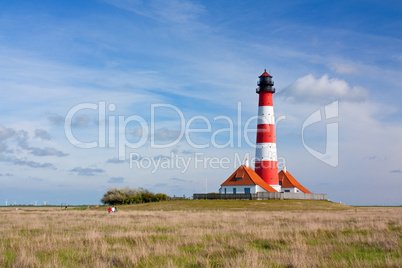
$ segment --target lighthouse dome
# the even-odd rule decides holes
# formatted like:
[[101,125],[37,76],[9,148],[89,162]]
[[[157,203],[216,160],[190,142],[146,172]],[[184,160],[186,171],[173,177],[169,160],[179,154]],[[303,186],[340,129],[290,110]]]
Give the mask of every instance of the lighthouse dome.
[[264,77],[273,77],[271,75],[267,73],[266,69],[265,69],[263,74],[260,76],[259,77],[259,78]]

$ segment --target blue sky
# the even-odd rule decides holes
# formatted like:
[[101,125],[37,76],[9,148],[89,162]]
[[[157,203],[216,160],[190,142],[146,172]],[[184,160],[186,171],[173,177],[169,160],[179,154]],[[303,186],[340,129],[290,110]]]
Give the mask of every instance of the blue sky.
[[[246,123],[255,128],[256,121],[246,121],[257,114],[258,96],[255,92],[257,78],[266,68],[273,75],[277,92],[274,97],[277,131],[278,159],[287,166],[288,171],[311,191],[328,194],[330,200],[352,204],[400,205],[402,185],[402,114],[401,110],[402,58],[402,5],[394,1],[282,1],[176,1],[105,0],[98,1],[3,1],[0,5],[0,88],[1,92],[0,143],[0,202],[29,204],[35,201],[42,203],[96,204],[109,187],[143,187],[155,192],[164,192],[170,195],[191,195],[195,192],[217,192],[221,183],[237,168],[238,160],[254,156],[254,148],[247,143],[242,131]],[[85,103],[95,105],[98,110],[80,109],[72,118],[72,134],[82,142],[98,141],[98,131],[105,125],[107,135],[104,148],[78,149],[66,135],[65,119],[71,109]],[[125,148],[126,157],[133,152],[142,164],[166,160],[166,168],[130,167],[129,160],[118,161],[119,134],[124,133],[129,143],[136,144],[147,130],[147,141],[139,148]],[[302,128],[310,115],[337,100],[337,116]],[[337,148],[336,165],[331,165],[313,155],[305,146],[324,154],[327,143]],[[126,120],[129,116],[143,119],[150,129],[142,129],[138,120],[117,128],[109,134],[110,126],[119,122],[119,116]],[[327,123],[338,125],[339,139],[327,141]],[[208,129],[203,133],[187,133],[178,141],[183,125],[181,119],[192,129]],[[211,163],[210,158],[228,159],[229,163],[218,169]],[[180,166],[168,166],[177,158],[190,162],[186,171]],[[167,148],[156,148],[151,143],[151,136],[156,144],[175,143]],[[105,118],[99,118],[99,107],[105,103]],[[248,139],[255,142],[255,133],[251,132]],[[205,162],[195,166],[197,156]],[[195,148],[194,144],[204,144],[206,148]],[[166,106],[177,107],[182,117],[174,110]],[[152,106],[155,114],[151,130]],[[155,104],[165,105],[156,109]],[[210,122],[210,132],[206,121]]]

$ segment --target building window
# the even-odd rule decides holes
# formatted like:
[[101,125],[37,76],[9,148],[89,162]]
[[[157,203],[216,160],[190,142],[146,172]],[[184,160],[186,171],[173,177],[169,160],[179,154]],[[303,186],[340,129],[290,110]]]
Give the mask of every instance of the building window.
[[224,189],[224,194],[228,193],[227,192],[227,189],[225,187]]
[[290,192],[290,190],[286,190],[283,192]]
[[279,185],[282,186],[282,181],[279,181]]
[[234,179],[237,181],[242,180],[242,177],[238,177]]
[[236,188],[233,188],[233,194],[236,194]]
[[246,194],[250,194],[250,188],[244,188],[244,193]]

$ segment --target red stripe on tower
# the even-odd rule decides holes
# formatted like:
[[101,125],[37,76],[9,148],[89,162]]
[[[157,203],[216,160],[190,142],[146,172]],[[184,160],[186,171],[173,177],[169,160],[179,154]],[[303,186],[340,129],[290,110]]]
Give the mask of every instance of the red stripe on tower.
[[279,192],[281,187],[279,184],[277,161],[277,156],[275,132],[275,123],[272,94],[275,93],[275,88],[273,88],[274,83],[271,76],[265,71],[259,78],[257,92],[259,95],[258,119],[257,132],[256,157],[255,168],[256,173],[266,182],[271,186]]

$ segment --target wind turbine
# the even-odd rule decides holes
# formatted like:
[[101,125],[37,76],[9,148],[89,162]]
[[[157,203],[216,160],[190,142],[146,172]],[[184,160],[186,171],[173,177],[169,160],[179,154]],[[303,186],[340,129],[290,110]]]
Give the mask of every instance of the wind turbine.
[[47,201],[43,201],[44,205],[45,207],[47,202]]
[[34,201],[35,205],[36,206],[37,206],[37,202],[39,201]]
[[8,200],[6,199],[5,204],[7,207],[8,203]]

